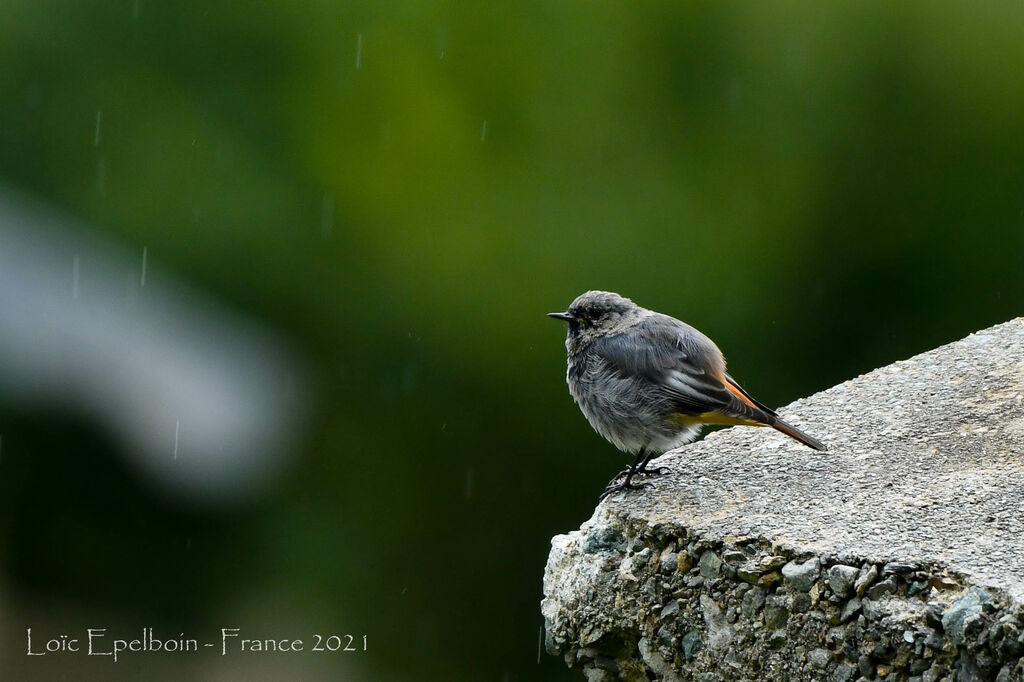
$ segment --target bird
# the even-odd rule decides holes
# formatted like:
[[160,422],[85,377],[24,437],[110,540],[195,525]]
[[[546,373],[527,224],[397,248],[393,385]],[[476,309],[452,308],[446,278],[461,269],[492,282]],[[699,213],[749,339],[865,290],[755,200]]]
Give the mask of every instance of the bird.
[[649,460],[695,439],[704,425],[770,426],[818,452],[827,450],[822,442],[780,419],[776,412],[753,398],[727,373],[725,358],[716,344],[697,329],[673,317],[649,310],[614,292],[591,290],[579,295],[564,312],[547,313],[551,317],[566,322],[567,382],[571,395],[594,430],[624,453],[636,455],[632,466],[612,479],[600,499],[618,491],[640,488],[647,484],[632,481],[636,475],[657,475],[667,471],[662,467],[648,468]]

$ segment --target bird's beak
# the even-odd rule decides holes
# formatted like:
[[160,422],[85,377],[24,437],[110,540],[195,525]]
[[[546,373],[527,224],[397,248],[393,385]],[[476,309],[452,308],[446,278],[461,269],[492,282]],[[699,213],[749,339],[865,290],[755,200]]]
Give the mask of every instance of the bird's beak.
[[572,315],[567,312],[554,312],[546,314],[550,317],[564,321],[568,322],[574,319]]

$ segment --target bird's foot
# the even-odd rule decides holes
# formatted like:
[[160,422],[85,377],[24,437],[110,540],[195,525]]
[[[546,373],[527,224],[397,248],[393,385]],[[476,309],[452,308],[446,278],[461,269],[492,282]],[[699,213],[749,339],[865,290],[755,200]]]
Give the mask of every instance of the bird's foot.
[[649,486],[651,484],[645,483],[640,483],[632,481],[630,476],[627,475],[625,479],[620,482],[615,482],[620,480],[623,475],[619,473],[609,484],[600,495],[599,501],[602,501],[609,496],[617,492],[627,490],[638,490]]

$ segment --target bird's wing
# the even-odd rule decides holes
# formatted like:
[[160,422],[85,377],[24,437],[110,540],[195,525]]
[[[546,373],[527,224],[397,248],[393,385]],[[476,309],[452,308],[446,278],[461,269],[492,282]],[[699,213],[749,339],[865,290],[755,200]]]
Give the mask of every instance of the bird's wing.
[[721,353],[711,340],[691,327],[672,318],[660,316],[645,320],[630,329],[595,340],[593,350],[604,360],[608,367],[624,378],[631,378],[643,381],[650,392],[669,401],[681,416],[708,423],[774,423],[774,413],[748,396],[725,371]]

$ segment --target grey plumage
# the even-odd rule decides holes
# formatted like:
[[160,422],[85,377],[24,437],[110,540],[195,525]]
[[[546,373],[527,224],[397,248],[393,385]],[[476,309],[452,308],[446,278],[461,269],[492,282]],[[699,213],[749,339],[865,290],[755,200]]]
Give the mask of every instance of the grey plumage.
[[623,484],[609,487],[607,491],[635,487],[630,478],[637,473],[650,473],[645,464],[653,457],[693,440],[704,424],[741,424],[773,427],[815,449],[824,450],[822,443],[780,420],[774,411],[753,399],[728,375],[721,350],[705,335],[680,320],[638,306],[630,300],[613,292],[589,291],[576,298],[565,313],[548,314],[568,323],[566,343],[568,358],[567,381],[572,396],[594,429],[623,452],[638,455]]

